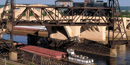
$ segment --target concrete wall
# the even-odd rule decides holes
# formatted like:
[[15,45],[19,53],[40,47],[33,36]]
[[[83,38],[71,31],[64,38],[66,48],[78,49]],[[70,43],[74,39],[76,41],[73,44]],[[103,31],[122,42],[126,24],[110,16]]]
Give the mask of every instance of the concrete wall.
[[54,27],[56,26],[46,26],[47,30],[48,30],[49,36],[48,37],[56,39],[64,40],[68,39],[68,35],[65,30],[63,26],[61,27],[62,26],[57,27],[59,26]]
[[98,28],[100,28],[100,31],[92,30],[86,30],[80,33],[81,34],[81,38],[83,38],[95,41],[106,41],[106,27],[103,26]]
[[[106,41],[106,27],[99,27],[100,29],[100,31],[98,31],[94,30],[96,31],[89,30],[91,31],[85,30],[82,32],[81,31],[82,27],[80,26],[66,26],[64,27],[65,29],[64,33],[65,31],[67,35],[67,36],[63,34],[63,33],[58,31],[54,33],[55,32],[50,33],[50,37],[53,38],[58,39],[65,40],[69,38],[76,37],[87,39],[95,41],[99,41],[97,42],[102,41]],[[48,27],[48,30],[52,30],[50,32],[54,30],[55,29],[49,29]]]

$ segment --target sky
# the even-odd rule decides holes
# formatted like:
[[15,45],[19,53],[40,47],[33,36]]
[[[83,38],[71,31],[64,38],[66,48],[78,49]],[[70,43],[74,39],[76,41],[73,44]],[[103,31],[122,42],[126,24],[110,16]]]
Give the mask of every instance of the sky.
[[[55,0],[15,0],[15,3],[22,4],[55,4]],[[130,1],[130,0],[119,0],[121,6],[130,6],[130,3],[129,5]],[[85,0],[72,0],[75,2],[83,2]],[[0,4],[4,4],[6,0],[0,0]],[[106,1],[108,0],[103,0]]]

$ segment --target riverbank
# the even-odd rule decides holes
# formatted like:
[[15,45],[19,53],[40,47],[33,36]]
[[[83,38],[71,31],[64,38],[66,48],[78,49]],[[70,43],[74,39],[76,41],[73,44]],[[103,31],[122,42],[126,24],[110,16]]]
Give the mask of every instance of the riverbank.
[[[8,60],[6,60],[6,65],[26,65],[24,64],[23,64],[16,62]],[[5,58],[0,57],[0,65],[5,65]]]

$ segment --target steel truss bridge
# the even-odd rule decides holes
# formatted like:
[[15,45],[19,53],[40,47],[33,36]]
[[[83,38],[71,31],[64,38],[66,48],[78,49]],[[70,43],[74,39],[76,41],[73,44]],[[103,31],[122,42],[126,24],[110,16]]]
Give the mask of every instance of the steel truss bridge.
[[[110,45],[117,44],[126,44],[128,43],[128,39],[124,25],[123,18],[121,16],[120,8],[118,0],[108,0],[108,7],[58,7],[40,6],[21,6],[23,5],[19,6],[14,4],[14,0],[6,0],[5,6],[3,10],[3,12],[1,16],[1,22],[0,20],[1,26],[5,26],[6,24],[6,28],[10,33],[12,42],[13,40],[13,26],[18,25],[26,25],[30,26],[35,25],[52,26],[107,26],[108,32],[108,42]],[[19,8],[25,8],[25,10],[16,17],[15,14],[16,12],[14,11],[18,9]],[[39,15],[34,12],[34,10],[40,10],[40,15]],[[111,30],[113,34],[112,36],[112,40],[110,40],[110,32]],[[25,20],[22,19],[23,15],[25,17],[26,15],[27,20],[23,19]],[[31,20],[31,17],[32,16],[36,19],[32,20]],[[65,9],[65,11],[64,12],[61,10]],[[116,35],[114,34],[115,32],[117,33]],[[119,38],[117,40],[117,37],[121,37]],[[26,14],[29,14],[27,17]],[[32,15],[30,16],[30,13]],[[3,27],[0,28],[3,29]],[[8,8],[10,9],[7,9]],[[119,36],[120,35],[122,36]]]

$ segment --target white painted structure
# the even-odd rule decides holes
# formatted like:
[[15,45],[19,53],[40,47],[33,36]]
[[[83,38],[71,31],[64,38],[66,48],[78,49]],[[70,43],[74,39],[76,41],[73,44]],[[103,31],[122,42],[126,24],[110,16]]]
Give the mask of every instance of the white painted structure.
[[61,6],[66,7],[73,7],[73,1],[69,0],[71,1],[67,0],[68,1],[64,0],[57,0],[55,3],[55,5],[61,7]]

